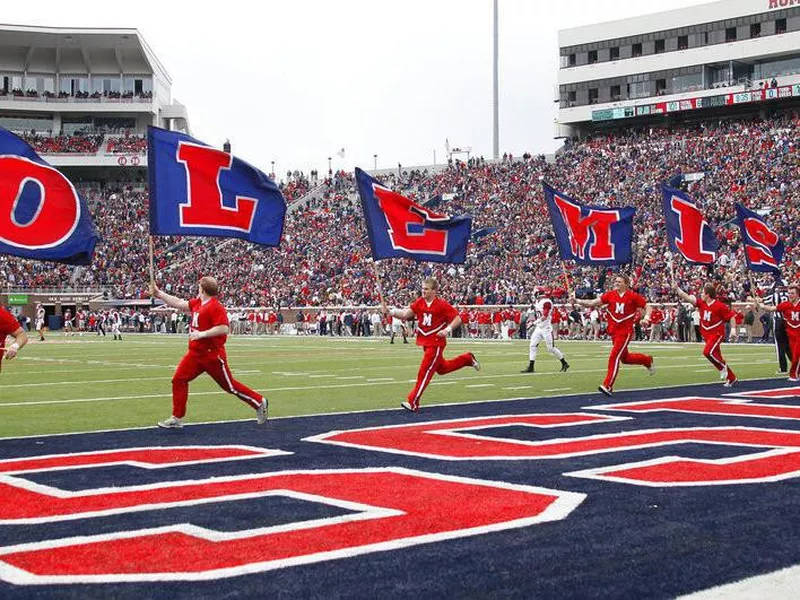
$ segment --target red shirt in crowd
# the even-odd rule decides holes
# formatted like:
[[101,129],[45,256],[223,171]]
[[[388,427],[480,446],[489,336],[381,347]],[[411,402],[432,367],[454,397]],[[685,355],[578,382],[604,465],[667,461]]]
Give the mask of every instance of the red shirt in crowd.
[[630,290],[620,294],[616,290],[612,290],[603,294],[600,298],[601,302],[607,306],[606,316],[608,325],[608,330],[611,335],[626,335],[633,333],[634,320],[639,310],[645,308],[646,304],[645,298],[639,294]]
[[650,319],[652,324],[659,324],[663,323],[664,319],[665,319],[664,312],[657,308],[655,308],[651,311],[651,315]]
[[[226,311],[217,298],[213,297],[204,302],[199,298],[194,298],[188,301],[191,313],[190,330],[205,331],[219,325],[230,325]],[[223,348],[228,335],[216,336],[189,341],[189,351],[196,354],[203,354],[211,352],[218,352]]]
[[714,299],[708,304],[700,298],[695,302],[700,314],[700,325],[701,333],[704,339],[725,334],[725,323],[735,316],[734,312],[725,304],[716,299]]
[[788,301],[785,301],[778,304],[775,308],[783,315],[787,333],[791,336],[800,336],[800,303],[794,304]]
[[420,297],[409,306],[416,316],[417,327],[416,331],[417,335],[416,344],[420,346],[437,346],[442,347],[446,346],[446,338],[438,336],[437,333],[445,328],[458,314],[455,308],[437,296],[429,305],[422,296]]

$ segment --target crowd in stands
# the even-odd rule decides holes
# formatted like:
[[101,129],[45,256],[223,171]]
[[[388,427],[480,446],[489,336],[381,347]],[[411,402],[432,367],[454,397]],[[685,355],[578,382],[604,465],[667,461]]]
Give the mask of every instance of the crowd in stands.
[[[199,274],[215,274],[221,279],[228,307],[375,306],[378,302],[377,272],[389,302],[402,306],[418,295],[421,276],[439,277],[444,298],[461,305],[529,305],[533,288],[541,287],[557,301],[567,299],[565,279],[541,190],[542,179],[579,201],[592,204],[636,206],[634,259],[630,269],[636,287],[655,303],[672,302],[659,184],[680,173],[705,173],[688,190],[717,229],[721,244],[719,261],[711,273],[675,260],[676,275],[686,290],[695,291],[709,276],[720,284],[723,298],[743,302],[751,292],[737,229],[732,223],[735,202],[770,211],[767,218],[785,240],[784,278],[796,281],[800,256],[800,152],[800,116],[792,111],[765,118],[714,120],[657,128],[639,128],[569,142],[551,163],[542,156],[505,157],[496,163],[479,158],[453,163],[440,172],[408,171],[382,177],[384,183],[421,202],[441,193],[448,196],[435,210],[452,214],[466,213],[473,216],[473,231],[493,231],[471,243],[465,265],[419,264],[403,260],[372,262],[352,173],[336,172],[321,180],[293,171],[282,186],[290,207],[280,248],[259,247],[239,240],[156,238],[156,258],[160,284],[169,293],[193,297]],[[0,256],[0,270],[11,288],[62,285],[109,285],[117,298],[145,298],[146,291],[148,218],[145,189],[108,186],[84,189],[102,239],[91,266],[78,271]],[[576,292],[585,296],[605,287],[608,274],[595,268],[569,267],[569,277]],[[772,281],[768,276],[758,278],[764,288]]]
[[107,144],[107,152],[113,154],[145,154],[147,151],[147,140],[145,137],[127,134],[121,137],[109,137]]
[[86,134],[47,136],[32,133],[22,136],[39,154],[96,154],[103,141],[103,136],[95,134]]
[[130,99],[135,98],[152,99],[152,92],[138,92],[128,91],[124,92],[112,91],[101,92],[97,91],[90,93],[87,91],[79,91],[72,94],[65,91],[58,92],[44,91],[41,93],[34,89],[30,89],[25,91],[19,88],[13,88],[9,92],[4,89],[0,89],[0,97],[7,96],[31,98],[51,98],[66,99],[72,97],[79,99],[92,99],[97,100],[102,98],[109,99]]

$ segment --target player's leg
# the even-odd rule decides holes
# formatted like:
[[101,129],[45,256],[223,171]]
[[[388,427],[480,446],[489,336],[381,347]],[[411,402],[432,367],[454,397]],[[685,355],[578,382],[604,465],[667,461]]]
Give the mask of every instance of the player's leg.
[[533,373],[535,370],[535,361],[537,357],[539,343],[544,339],[542,331],[538,328],[534,328],[531,334],[529,344],[529,363],[527,367],[520,372]]
[[463,353],[450,360],[446,359],[443,354],[437,364],[436,369],[436,374],[444,375],[468,366],[471,366],[480,371],[480,365],[472,352],[466,352],[468,353]]
[[[172,415],[175,419],[181,420],[186,415],[186,407],[188,400],[188,394],[189,382],[205,371],[202,365],[192,354],[186,353],[178,365],[173,376],[172,381],[173,410]],[[179,420],[177,426],[181,426]]]
[[416,384],[407,397],[409,408],[414,411],[418,410],[421,398],[424,391],[429,384],[435,372],[443,353],[443,348],[434,346],[427,346],[423,348],[423,357],[418,372]]
[[726,367],[725,362],[721,355],[720,348],[723,337],[721,334],[716,336],[711,336],[706,339],[706,343],[703,352],[703,356],[719,371],[724,371]]
[[800,380],[800,333],[791,335],[789,337],[791,357],[792,357],[791,366],[789,374],[790,379],[796,380]]
[[555,346],[551,329],[550,331],[544,333],[544,340],[548,352],[561,362],[561,372],[566,372],[570,366],[566,360],[565,356],[561,350]]
[[612,348],[609,357],[606,377],[601,387],[605,389],[604,393],[613,391],[613,386],[619,372],[619,369],[623,354],[627,353],[627,347],[632,335],[633,334],[617,334],[612,337]]
[[225,355],[221,354],[215,358],[206,360],[206,371],[216,382],[225,391],[235,396],[255,410],[257,411],[259,425],[266,421],[267,400],[260,394],[235,379],[230,369]]

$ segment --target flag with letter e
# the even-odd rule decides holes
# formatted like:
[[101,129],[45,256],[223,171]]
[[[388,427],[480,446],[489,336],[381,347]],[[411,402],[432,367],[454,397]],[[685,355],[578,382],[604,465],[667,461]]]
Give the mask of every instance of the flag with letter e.
[[471,216],[453,217],[433,211],[391,190],[356,167],[356,179],[374,260],[390,258],[407,258],[421,262],[464,263],[471,230]]
[[281,240],[286,210],[286,203],[278,187],[266,174],[233,155],[207,145],[183,133],[166,130],[150,126],[148,130],[148,157],[150,196],[150,233],[154,235],[179,235],[233,237],[268,246],[278,246]]
[[748,269],[758,272],[780,273],[780,265],[785,249],[784,243],[778,234],[766,222],[758,213],[748,209],[739,203],[736,203],[736,220],[741,232]]
[[78,265],[90,265],[98,237],[85,201],[78,193],[73,185],[63,174],[39,157],[29,144],[11,132],[0,127],[0,253],[26,258]]
[[709,265],[715,262],[719,244],[714,231],[694,201],[685,193],[667,184],[662,184],[662,206],[666,224],[670,249],[681,254],[690,264],[699,265]]
[[561,260],[574,260],[577,264],[592,265],[619,265],[631,262],[632,253],[633,221],[635,209],[631,207],[613,208],[581,204],[542,181],[545,196]]

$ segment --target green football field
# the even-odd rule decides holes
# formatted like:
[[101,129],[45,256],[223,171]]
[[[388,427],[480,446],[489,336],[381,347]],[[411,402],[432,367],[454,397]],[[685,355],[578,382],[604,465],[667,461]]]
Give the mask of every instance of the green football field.
[[[122,342],[87,334],[78,338],[51,334],[46,342],[31,341],[16,360],[3,363],[0,379],[0,437],[152,426],[171,413],[171,376],[187,345],[186,335],[127,335]],[[422,353],[413,343],[389,345],[388,339],[296,337],[242,337],[229,338],[227,346],[230,365],[237,378],[270,398],[270,417],[379,409],[397,409],[413,385]],[[451,340],[445,354],[448,358],[465,351],[473,351],[482,363],[481,372],[468,368],[433,380],[422,401],[423,408],[427,405],[595,392],[605,375],[609,344],[605,342],[558,342],[572,367],[566,375],[558,372],[559,364],[541,345],[535,375],[519,373],[528,360],[528,341]],[[652,378],[643,367],[623,365],[616,386],[616,391],[717,382],[718,374],[702,356],[700,344],[632,343],[631,350],[652,353],[656,358],[657,374]],[[187,423],[254,418],[254,411],[235,398],[223,392],[205,374],[191,384]],[[742,380],[775,377],[775,351],[771,345],[728,344],[722,351]]]

